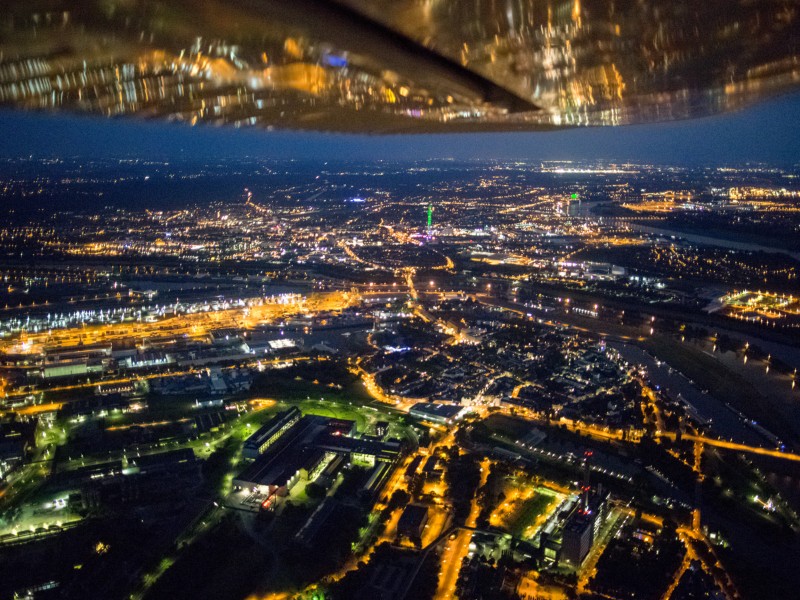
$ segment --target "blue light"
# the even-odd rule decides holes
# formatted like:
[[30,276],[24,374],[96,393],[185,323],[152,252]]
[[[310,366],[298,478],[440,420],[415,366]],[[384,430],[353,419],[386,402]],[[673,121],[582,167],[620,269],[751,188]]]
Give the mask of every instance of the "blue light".
[[342,56],[332,55],[328,54],[323,56],[323,63],[329,66],[337,68],[343,68],[347,66],[347,61],[346,57]]

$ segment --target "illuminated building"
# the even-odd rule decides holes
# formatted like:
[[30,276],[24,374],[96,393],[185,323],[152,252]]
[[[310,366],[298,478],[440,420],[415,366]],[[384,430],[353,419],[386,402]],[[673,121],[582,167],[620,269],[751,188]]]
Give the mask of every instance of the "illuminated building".
[[388,432],[389,424],[386,420],[377,422],[375,427],[376,435],[380,437],[386,436]]
[[467,412],[467,408],[462,406],[433,403],[416,403],[410,410],[410,415],[429,422],[448,425],[458,420]]
[[354,422],[309,415],[302,417],[298,408],[294,407],[275,416],[248,440],[253,442],[248,449],[249,456],[263,448],[255,457],[255,461],[242,471],[233,481],[234,489],[254,491],[272,500],[268,505],[273,508],[276,498],[286,496],[300,480],[312,481],[321,476],[328,478],[327,468],[338,456],[347,457],[351,464],[376,470],[367,485],[368,491],[378,489],[388,471],[387,467],[395,462],[400,452],[400,442],[381,442],[355,438],[349,435],[354,431]]
[[295,406],[286,411],[279,413],[250,436],[244,443],[243,452],[243,457],[254,459],[261,455],[283,435],[287,431],[297,423],[301,417],[301,413]]
[[34,445],[33,435],[34,431],[31,427],[24,424],[0,424],[0,480],[2,480],[11,469],[17,464],[24,460],[27,450]]
[[594,520],[590,515],[576,511],[566,523],[563,532],[563,536],[561,550],[561,558],[569,562],[574,565],[579,566],[588,554],[594,539]]

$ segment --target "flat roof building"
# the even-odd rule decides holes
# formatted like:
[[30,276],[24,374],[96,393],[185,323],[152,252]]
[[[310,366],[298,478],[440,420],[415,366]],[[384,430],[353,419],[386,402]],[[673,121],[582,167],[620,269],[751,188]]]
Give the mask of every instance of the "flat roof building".
[[433,403],[416,403],[410,410],[409,415],[438,424],[451,424],[459,419],[467,412],[467,408],[462,406]]
[[326,431],[318,435],[314,441],[314,445],[324,450],[342,454],[348,455],[351,463],[361,466],[374,467],[376,462],[394,462],[400,456],[400,444],[396,442],[385,442],[361,439],[331,434]]
[[406,469],[404,475],[404,479],[407,481],[411,480],[417,473],[422,462],[423,456],[417,454],[411,462]]
[[302,415],[300,411],[297,407],[293,407],[277,414],[261,427],[246,440],[243,447],[243,456],[246,458],[254,459],[261,455],[287,431],[299,421]]
[[356,432],[356,422],[352,420],[338,419],[329,419],[327,426],[330,433],[334,435],[353,436]]
[[274,443],[250,465],[233,480],[234,487],[253,490],[268,496],[275,494],[285,495],[302,476],[302,469],[311,466],[313,472],[317,464],[303,453],[304,445],[321,425],[319,417],[306,416],[288,427],[288,434],[278,437]]
[[373,469],[372,476],[365,487],[365,492],[373,494],[380,490],[390,466],[399,458],[401,447],[399,442],[358,439],[349,435],[354,432],[354,422],[309,415],[301,416],[299,409],[293,408],[275,416],[248,439],[249,453],[256,460],[234,478],[233,484],[236,489],[247,490],[267,496],[269,506],[273,506],[278,497],[286,496],[299,480],[314,481],[318,479],[324,484],[330,485],[336,471],[346,458],[352,464]]
[[430,455],[427,459],[422,471],[425,479],[439,479],[443,476],[444,472],[441,466],[439,458],[435,455]]
[[428,519],[428,507],[423,505],[415,504],[409,504],[403,511],[398,522],[397,527],[398,535],[410,538],[420,538]]

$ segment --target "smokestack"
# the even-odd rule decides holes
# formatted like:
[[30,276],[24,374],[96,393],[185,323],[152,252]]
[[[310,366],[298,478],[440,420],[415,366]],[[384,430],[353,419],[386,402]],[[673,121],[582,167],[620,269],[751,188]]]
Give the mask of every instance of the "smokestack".
[[584,454],[584,478],[582,488],[582,506],[584,513],[588,513],[589,511],[590,477],[590,464],[589,460],[593,453],[591,450],[587,450]]

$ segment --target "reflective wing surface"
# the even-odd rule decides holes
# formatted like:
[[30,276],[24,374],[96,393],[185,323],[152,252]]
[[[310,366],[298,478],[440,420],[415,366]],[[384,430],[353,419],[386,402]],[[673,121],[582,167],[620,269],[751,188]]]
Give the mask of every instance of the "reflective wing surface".
[[579,125],[612,125],[689,118],[731,110],[775,94],[797,88],[800,83],[800,0],[283,0],[6,0],[0,16],[0,104],[19,108],[77,111],[111,116],[133,114],[197,122],[375,133],[507,130],[537,130]]

